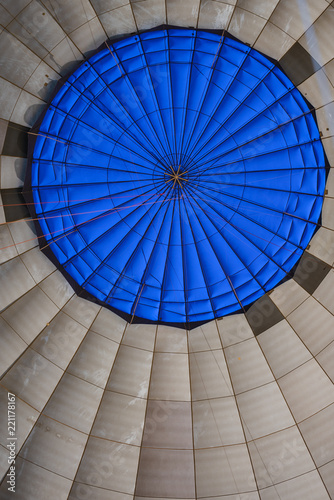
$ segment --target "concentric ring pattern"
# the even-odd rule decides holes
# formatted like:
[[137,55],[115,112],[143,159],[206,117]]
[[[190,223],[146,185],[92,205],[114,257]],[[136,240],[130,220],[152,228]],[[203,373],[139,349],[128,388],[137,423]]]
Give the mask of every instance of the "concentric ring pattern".
[[40,127],[32,161],[31,180],[36,214],[47,243],[63,269],[85,290],[104,303],[126,313],[151,320],[178,323],[208,320],[228,314],[254,301],[281,281],[299,259],[315,231],[321,212],[326,176],[324,153],[312,111],[299,92],[276,64],[255,50],[227,36],[187,29],[169,29],[148,32],[108,45],[82,65],[61,88],[47,111]]

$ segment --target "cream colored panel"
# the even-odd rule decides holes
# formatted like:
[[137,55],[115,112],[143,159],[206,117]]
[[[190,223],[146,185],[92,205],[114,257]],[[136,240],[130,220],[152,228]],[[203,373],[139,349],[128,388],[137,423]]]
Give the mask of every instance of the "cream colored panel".
[[61,475],[69,479],[73,479],[83,452],[87,438],[87,436],[75,430],[42,415],[33,429],[20,453],[21,457],[30,461],[51,471]]
[[108,391],[106,391],[103,397],[92,431],[92,435],[98,437],[127,444],[131,444],[140,446],[141,442],[145,416],[146,404],[146,400]]
[[[7,120],[10,120],[11,115],[15,105],[19,97],[20,93],[20,89],[16,86],[0,77],[0,117]],[[1,187],[4,188],[3,174],[2,172],[1,179]],[[1,170],[3,168],[1,164]],[[3,160],[1,160],[2,165]]]
[[67,500],[70,489],[71,489],[72,481],[63,477],[53,473],[42,467],[37,466],[28,461],[18,458],[16,462],[16,472],[20,479],[17,482],[17,486],[15,494],[8,491],[6,482],[3,482],[0,488],[0,493],[2,500],[13,500],[13,496],[17,500]]
[[334,498],[334,461],[331,462],[321,467],[319,470],[322,480],[323,480],[326,487],[330,496],[330,498]]
[[73,31],[70,36],[71,39],[83,54],[98,48],[106,39],[106,34],[98,18],[96,17],[87,23]]
[[334,460],[334,403],[328,407],[306,420],[300,423],[299,427],[302,434],[318,467],[330,461]]
[[[20,449],[32,428],[35,424],[39,416],[39,413],[20,399],[16,397],[15,400],[15,410],[10,410],[15,412],[15,435],[16,439],[15,448],[17,453]],[[6,389],[1,386],[0,389],[0,406],[2,409],[4,417],[0,420],[0,442],[6,448],[10,441],[9,437],[7,418],[4,418],[7,411],[9,400],[9,396],[12,398],[12,394],[9,395]],[[10,450],[7,447],[7,456]]]
[[82,299],[75,295],[65,306],[62,311],[64,312],[87,328],[89,328],[99,312],[101,307],[97,305],[92,302]]
[[237,445],[233,446],[202,450],[195,451],[196,477],[196,484],[198,497],[219,495],[223,492],[227,495],[251,491],[256,488],[251,465],[246,445]]
[[334,135],[334,124],[333,120],[334,114],[334,103],[332,102],[322,107],[317,110],[317,114],[318,126],[324,138]]
[[189,352],[210,351],[216,349],[221,349],[221,343],[217,328],[216,321],[212,321],[190,331],[188,335],[189,343]]
[[315,360],[311,360],[292,372],[286,375],[279,380],[279,384],[298,423],[304,419],[319,411],[334,401],[334,386]]
[[219,331],[222,342],[224,348],[235,344],[247,339],[254,338],[254,335],[248,322],[244,314],[238,314],[236,315],[228,316],[222,319],[217,321]]
[[324,228],[320,228],[315,235],[310,243],[310,247],[309,252],[325,262],[333,266],[334,260],[334,231],[329,230]]
[[[74,292],[71,286],[59,271],[56,271],[43,281],[39,286],[50,298],[60,309],[69,301],[69,299],[73,296]],[[84,316],[88,315],[88,311],[91,309],[87,305],[87,312]],[[79,307],[79,311],[83,310]]]
[[267,20],[268,20],[270,16],[277,4],[278,4],[279,0],[266,0],[265,2],[262,0],[238,0],[238,7],[244,8],[244,9],[256,14],[262,17]]
[[333,10],[330,6],[316,21],[301,38],[299,42],[321,66],[325,64],[333,58],[334,45],[332,39],[327,35],[331,31],[333,20]]
[[68,369],[68,372],[74,375],[100,387],[104,388],[107,382],[118,348],[118,344],[100,335],[94,333],[90,331],[85,337],[73,359]]
[[116,491],[123,493],[133,494],[134,491],[140,448],[135,446],[117,443],[101,439],[91,437],[89,441],[77,474],[76,480],[86,484]]
[[143,349],[153,351],[157,327],[154,325],[149,325],[133,324],[127,326],[123,339],[122,344]]
[[158,326],[156,343],[155,350],[157,352],[186,353],[188,352],[187,339],[187,335],[186,331],[180,328],[175,328],[167,326],[160,325]]
[[15,361],[24,351],[27,347],[27,345],[16,333],[1,317],[0,320],[1,341],[0,358],[0,375],[2,375]]
[[49,10],[66,33],[69,33],[85,23],[95,17],[95,13],[89,0],[72,0],[70,4],[65,0],[44,0],[43,3]]
[[103,394],[102,389],[69,374],[65,373],[44,410],[44,414],[58,421],[87,434],[90,432],[99,405]]
[[283,482],[264,490],[260,490],[260,494],[261,500],[288,500],[292,499],[311,500],[330,500],[330,499],[321,480],[317,471],[312,471],[299,477]]
[[136,31],[136,27],[135,22],[131,8],[129,4],[103,14],[99,17],[102,24],[109,38],[110,37],[121,34],[127,33],[131,33]]
[[112,312],[105,308],[101,308],[99,313],[91,327],[91,330],[112,340],[118,343],[121,341],[127,322]]
[[24,45],[12,35],[4,30],[0,35],[0,75],[19,87],[23,87],[40,62],[40,58],[34,54]]
[[26,127],[32,127],[41,114],[46,108],[45,102],[27,92],[22,91],[19,98],[16,103],[11,117],[11,121],[22,125]]
[[99,14],[110,11],[111,10],[129,4],[129,0],[90,0],[92,5],[97,13]]
[[309,293],[296,282],[292,278],[284,283],[275,288],[270,295],[271,299],[280,310],[284,316],[288,315],[309,297]]
[[167,12],[167,24],[179,26],[196,27],[198,19],[200,4],[200,0],[183,0],[180,4],[179,0],[165,0]]
[[273,376],[266,360],[258,344],[256,339],[250,339],[230,347],[226,348],[225,352],[227,361],[234,390],[236,394],[249,390],[272,381],[275,380]]
[[107,389],[113,391],[126,394],[137,397],[146,398],[147,396],[149,382],[151,370],[152,358],[152,353],[150,352],[126,346],[121,346],[118,353],[107,385]]
[[334,351],[334,342],[332,342],[332,343],[321,352],[320,352],[316,358],[323,369],[331,379],[334,383],[334,365],[333,361]]
[[133,500],[133,495],[130,495],[109,490],[101,488],[92,487],[85,484],[74,482],[73,487],[69,496],[67,500],[86,500],[90,499],[103,500]]
[[78,66],[78,62],[82,62],[82,55],[81,53],[72,42],[69,37],[65,37],[45,58],[45,62],[55,70],[63,76],[67,75],[69,71],[74,70]]
[[287,480],[315,469],[314,463],[296,426],[288,429],[278,432],[266,437],[249,443],[249,448],[257,482],[259,489],[264,488]]
[[252,440],[294,425],[294,421],[283,397],[275,381],[274,382],[239,395],[237,401],[242,420],[244,423],[244,428],[247,440]]
[[232,388],[222,349],[217,351],[196,353],[189,356],[190,360],[191,387],[192,391],[192,397],[193,401],[228,396],[232,395]]
[[19,257],[17,257],[0,265],[0,310],[2,310],[20,297],[35,285],[34,281]]
[[17,248],[18,254],[24,252],[38,245],[38,241],[36,237],[36,234],[33,221],[23,219],[16,222],[12,223],[8,225],[11,235]]
[[268,363],[276,378],[280,377],[304,363],[313,357],[295,332],[291,327],[286,320],[280,322],[265,332],[258,336],[258,340],[268,361]]
[[215,0],[206,0],[205,2],[201,2],[200,6],[200,10],[198,24],[198,28],[204,28],[209,25],[212,29],[228,29],[231,18],[234,10],[234,6],[227,4],[229,3],[218,2]]
[[59,312],[46,328],[42,332],[37,338],[32,345],[32,348],[61,368],[66,369],[87,331],[87,329],[77,322],[62,312]]
[[23,262],[32,276],[36,283],[39,283],[52,273],[56,268],[46,256],[42,253],[38,247],[36,247],[24,253],[20,256]]
[[139,30],[144,30],[149,29],[155,26],[166,24],[166,17],[165,0],[146,0],[142,1],[137,1],[132,3],[132,7],[137,26]]
[[58,309],[52,301],[37,287],[35,287],[12,305],[3,313],[3,317],[10,325],[23,339],[26,343],[31,343],[52,319],[58,312]]
[[323,206],[322,217],[322,222],[324,226],[333,230],[334,230],[334,198],[331,198],[325,197]]
[[194,402],[193,407],[194,444],[195,449],[229,445],[243,443],[245,440],[236,403],[234,397],[227,397],[225,398],[213,399],[205,401]]
[[297,41],[322,13],[328,6],[326,0],[303,0],[303,4],[301,5],[299,0],[280,0],[280,1],[270,20],[271,22],[286,32]]
[[316,109],[320,107],[333,101],[334,97],[334,89],[327,76],[325,72],[321,69],[313,75],[300,85],[298,87],[299,91],[304,95],[307,100],[309,100]]
[[24,87],[24,90],[46,101],[49,100],[57,82],[61,75],[56,71],[55,71],[48,65],[43,61],[42,61],[33,73]]
[[[9,260],[17,256],[17,251],[7,225],[3,224],[0,224],[0,246],[2,249],[0,253],[0,264]],[[2,204],[1,196],[0,198],[0,203]],[[0,214],[0,221],[1,219],[1,212]],[[1,206],[0,210],[2,210]]]
[[[26,170],[27,160],[24,158],[20,158],[12,156],[1,156],[1,188],[3,189],[18,188],[23,186]],[[6,96],[7,98],[7,93],[1,91],[1,78],[0,81],[0,96]],[[0,104],[0,110],[3,106]]]
[[183,401],[190,401],[190,391],[189,372],[188,355],[184,354],[162,353],[155,353],[153,363],[149,399]]
[[289,315],[287,319],[291,325],[312,353],[315,356],[332,341],[334,340],[334,316],[317,302],[313,297],[310,297],[290,315]]
[[[2,480],[7,473],[8,469],[8,448],[4,447],[1,444],[0,446],[0,481]],[[7,487],[10,485],[6,485]],[[1,488],[0,490],[1,492]]]
[[273,58],[278,60],[282,58],[295,42],[290,36],[283,31],[272,24],[273,23],[268,22],[262,32],[254,46],[254,48]]
[[257,38],[260,34],[265,25],[266,20],[244,9],[236,8],[233,14],[231,22],[229,26],[229,33],[236,37],[240,40],[246,43],[250,44],[254,44]]
[[9,371],[2,380],[1,384],[40,412],[48,400],[63,373],[60,369],[40,355],[30,349],[28,349]]

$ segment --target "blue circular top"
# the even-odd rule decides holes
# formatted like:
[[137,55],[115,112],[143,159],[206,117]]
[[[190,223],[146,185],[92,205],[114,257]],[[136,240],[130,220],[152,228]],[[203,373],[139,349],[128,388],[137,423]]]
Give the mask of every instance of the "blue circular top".
[[170,29],[149,32],[128,38],[106,47],[81,65],[60,89],[44,116],[35,146],[31,169],[31,181],[36,213],[44,236],[59,264],[81,287],[104,303],[126,313],[150,320],[179,323],[208,320],[228,314],[254,301],[281,281],[300,258],[315,230],[321,212],[326,176],[324,154],[316,123],[308,105],[293,84],[273,62],[255,50],[228,37],[195,30]]

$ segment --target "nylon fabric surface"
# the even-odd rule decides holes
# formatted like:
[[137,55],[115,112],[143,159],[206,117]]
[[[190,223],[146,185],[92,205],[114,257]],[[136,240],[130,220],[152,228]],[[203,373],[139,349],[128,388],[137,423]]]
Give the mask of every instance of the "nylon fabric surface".
[[130,37],[104,48],[79,67],[61,88],[48,108],[38,132],[31,167],[31,187],[40,228],[60,266],[85,290],[107,305],[126,313],[150,320],[174,323],[205,321],[229,314],[253,302],[280,282],[298,261],[313,235],[320,217],[326,180],[325,159],[317,125],[309,106],[300,93],[274,62],[253,49],[227,36],[187,29],[170,29],[153,31]]

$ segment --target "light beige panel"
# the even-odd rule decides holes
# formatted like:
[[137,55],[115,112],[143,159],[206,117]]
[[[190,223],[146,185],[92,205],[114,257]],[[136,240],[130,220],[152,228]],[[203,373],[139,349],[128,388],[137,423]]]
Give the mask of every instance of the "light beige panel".
[[63,371],[52,363],[31,349],[28,349],[11,368],[4,377],[1,382],[3,386],[39,411],[44,407],[62,375]]
[[237,396],[237,401],[242,420],[244,424],[244,428],[247,440],[252,440],[294,425],[294,420],[278,387],[275,381],[266,385],[246,392]]
[[65,0],[43,0],[44,5],[53,16],[61,27],[66,33],[70,33],[95,17],[95,13],[89,0],[72,0],[70,4]]
[[198,497],[209,496],[218,496],[223,492],[227,495],[252,491],[256,489],[255,483],[250,460],[246,445],[236,445],[232,446],[201,450],[195,451],[196,477],[196,484]]
[[284,375],[312,358],[312,355],[286,320],[283,320],[257,337],[260,345],[271,369],[275,377],[278,378]]
[[32,348],[46,358],[63,369],[66,369],[69,363],[74,355],[87,332],[85,327],[62,312],[60,311],[49,324],[44,329],[32,344]]
[[3,310],[29,290],[34,287],[35,284],[33,279],[18,256],[16,258],[4,263],[0,267],[0,310]]
[[189,355],[190,363],[191,386],[192,392],[192,401],[230,396],[232,393],[232,388],[225,360],[222,350],[216,350],[211,352],[202,352],[191,354]]
[[272,23],[268,22],[265,26],[262,32],[254,46],[254,48],[262,52],[267,55],[269,55],[273,58],[278,60],[282,58],[286,52],[290,49],[295,42],[293,38]]
[[323,65],[332,59],[333,55],[334,45],[332,39],[326,35],[330,32],[333,21],[333,8],[328,6],[327,10],[323,13],[301,38],[299,42],[311,55],[320,65]]
[[91,434],[97,437],[119,442],[126,444],[131,444],[140,446],[142,437],[146,407],[146,400],[109,391],[105,391]]
[[237,7],[234,12],[229,26],[229,33],[236,37],[240,40],[251,45],[254,44],[256,40],[260,34],[266,23],[265,19],[244,9],[239,8]]
[[253,441],[249,443],[249,448],[252,462],[254,469],[258,487],[261,489],[293,478],[315,469],[315,465],[305,444],[296,426],[290,428]]
[[132,2],[132,7],[134,16],[139,30],[149,29],[155,26],[166,24],[166,17],[165,0],[146,0],[144,1],[138,1]]
[[303,0],[303,4],[301,7],[299,0],[281,0],[270,19],[271,22],[287,33],[297,41],[316,20],[328,6],[327,0]]
[[280,483],[276,485],[260,491],[261,500],[288,500],[298,498],[305,500],[331,500],[317,471],[312,471],[294,479]]
[[109,381],[106,389],[136,397],[145,398],[147,397],[152,361],[152,353],[148,351],[143,350],[126,346],[121,346],[119,350],[114,364]]
[[[60,308],[64,306],[74,294],[73,289],[61,273],[57,270],[40,283],[40,287],[49,298]],[[87,310],[90,310],[90,305],[87,303]],[[89,321],[87,325],[88,327]]]
[[46,278],[55,271],[55,267],[47,257],[42,253],[37,246],[21,255],[21,259],[37,284]]
[[135,486],[136,475],[138,466],[139,451],[139,447],[130,445],[117,443],[110,441],[93,437],[90,437],[81,463],[76,478],[77,482],[112,490],[122,493],[133,494]]
[[218,2],[215,0],[206,0],[205,2],[201,2],[198,23],[198,28],[204,28],[210,25],[214,29],[228,29],[231,18],[234,10],[234,6],[229,4],[229,2]]
[[133,324],[127,326],[123,337],[122,344],[147,350],[153,351],[154,347],[156,333],[157,327],[154,325],[149,325]]
[[194,445],[195,449],[230,445],[243,443],[245,440],[236,402],[234,397],[227,397],[223,398],[193,402],[192,409],[193,413],[194,439]]
[[100,500],[133,500],[133,495],[129,495],[124,493],[120,493],[115,491],[107,490],[102,488],[91,486],[81,483],[74,482],[71,492],[67,500],[78,500],[91,499],[89,498]]
[[30,344],[37,336],[50,322],[58,312],[58,308],[43,292],[39,287],[35,287],[13,304],[3,313],[3,317],[10,325],[21,337],[26,343]]
[[7,323],[1,318],[0,319],[1,342],[0,357],[0,376],[4,373],[26,349],[27,345]]
[[200,0],[185,0],[181,3],[177,0],[165,0],[166,4],[167,14],[167,24],[179,26],[183,26],[196,27],[198,19],[200,4]]
[[188,356],[187,354],[173,353],[155,353],[153,362],[151,382],[149,396],[150,399],[163,400],[186,401],[190,401],[189,363]]
[[107,37],[105,32],[99,19],[96,17],[91,20],[85,24],[79,27],[74,31],[70,34],[70,38],[82,53],[88,56],[90,51],[98,48],[104,42]]
[[74,319],[80,323],[84,326],[88,328],[91,326],[97,315],[100,311],[101,307],[94,303],[81,298],[75,295],[65,306],[62,311],[67,314]]
[[295,281],[292,278],[274,289],[270,295],[271,299],[282,313],[285,317],[289,314],[299,306],[303,302],[309,297],[309,293],[305,290]]
[[101,309],[94,322],[91,327],[91,330],[112,340],[118,343],[121,341],[127,322],[115,314],[105,308],[101,308]]
[[[0,245],[2,249],[0,253],[0,264],[9,260],[17,256],[17,251],[12,238],[8,226],[5,224],[0,224]],[[2,205],[2,201],[0,197],[0,202]],[[4,211],[1,206],[0,210]],[[1,219],[1,212],[0,214],[0,221]],[[0,146],[1,148],[1,143]]]
[[333,461],[323,466],[319,469],[319,472],[327,490],[330,496],[330,498],[334,498],[334,461]]
[[310,297],[290,315],[288,316],[287,320],[291,325],[308,348],[314,356],[316,355],[330,343],[334,340],[334,316],[328,311],[317,301],[312,297]]
[[[5,156],[1,155],[1,181],[0,185],[2,189],[18,188],[23,186],[25,177],[27,163],[27,159],[11,156]],[[2,92],[0,89],[1,96],[7,96],[6,92]]]
[[[15,397],[15,409],[9,410],[15,413],[15,422],[16,452],[18,452],[26,439],[32,428],[35,424],[39,416],[38,412],[19,398]],[[0,443],[6,448],[10,441],[9,437],[7,419],[3,417],[0,421]],[[7,412],[8,404],[13,395],[8,393],[8,392],[4,387],[0,386],[0,406],[3,412]],[[7,456],[9,451],[7,448]],[[13,416],[13,413],[9,415]]]
[[263,0],[238,0],[238,6],[247,10],[257,15],[262,17],[267,20],[268,20],[271,14],[275,8],[279,1],[280,0],[266,0],[264,3]]
[[334,231],[328,230],[330,229],[320,228],[312,239],[310,244],[309,253],[310,253],[332,266],[334,262]]
[[16,246],[17,252],[20,254],[38,245],[38,241],[36,237],[36,234],[33,222],[29,220],[22,219],[16,222],[10,223],[8,226],[10,232]]
[[[45,468],[36,465],[28,461],[18,458],[16,462],[16,474],[20,477],[20,481],[17,481],[17,488],[15,494],[14,493],[15,500],[67,500],[69,492],[71,487],[72,481],[49,471]],[[13,493],[8,491],[7,485],[4,481],[0,488],[0,495],[3,500],[13,500]]]
[[46,406],[43,413],[53,419],[69,426],[84,433],[89,434],[100,403],[103,393],[102,389],[69,374],[65,373]]
[[221,349],[221,343],[215,320],[210,322],[189,331],[188,337],[189,339],[189,352],[210,351],[216,349]]
[[244,340],[254,338],[254,335],[244,314],[237,314],[232,316],[228,316],[222,319],[217,321],[217,324],[222,342],[224,348],[238,343]]
[[[10,120],[13,110],[18,99],[20,94],[20,88],[6,80],[0,77],[0,106],[1,104],[0,113],[0,117],[7,120]],[[2,188],[4,183],[2,180]]]
[[319,412],[313,416],[305,420],[299,424],[300,430],[313,457],[317,466],[318,467],[330,461],[334,460],[334,428],[333,424],[334,420],[334,402],[333,404]]
[[106,384],[117,353],[118,347],[117,343],[93,332],[89,331],[79,348],[68,368],[68,372],[78,377],[104,389]]
[[21,457],[52,472],[63,476],[69,479],[73,479],[81,458],[87,438],[84,434],[51,419],[45,416],[41,416],[31,432],[20,453]]
[[157,330],[157,336],[155,348],[155,352],[188,353],[187,334],[185,330],[180,328],[174,328],[166,326],[160,325]]
[[257,339],[250,339],[225,349],[226,357],[234,390],[236,394],[246,391],[273,381],[274,378],[266,360],[256,340]]
[[334,97],[334,89],[327,76],[325,72],[321,69],[315,73],[298,87],[299,90],[305,97],[316,109],[333,101]]
[[331,343],[331,344],[322,351],[320,352],[316,358],[323,369],[326,373],[331,379],[334,383],[334,365],[333,361],[334,351],[334,342]]
[[99,18],[102,24],[104,29],[109,37],[125,33],[131,33],[136,31],[136,27],[135,22],[130,4],[127,4],[123,6],[100,15]]
[[334,388],[333,384],[315,360],[310,360],[292,372],[279,379],[279,384],[283,393],[286,398],[297,421],[297,423],[319,411],[334,401]]

